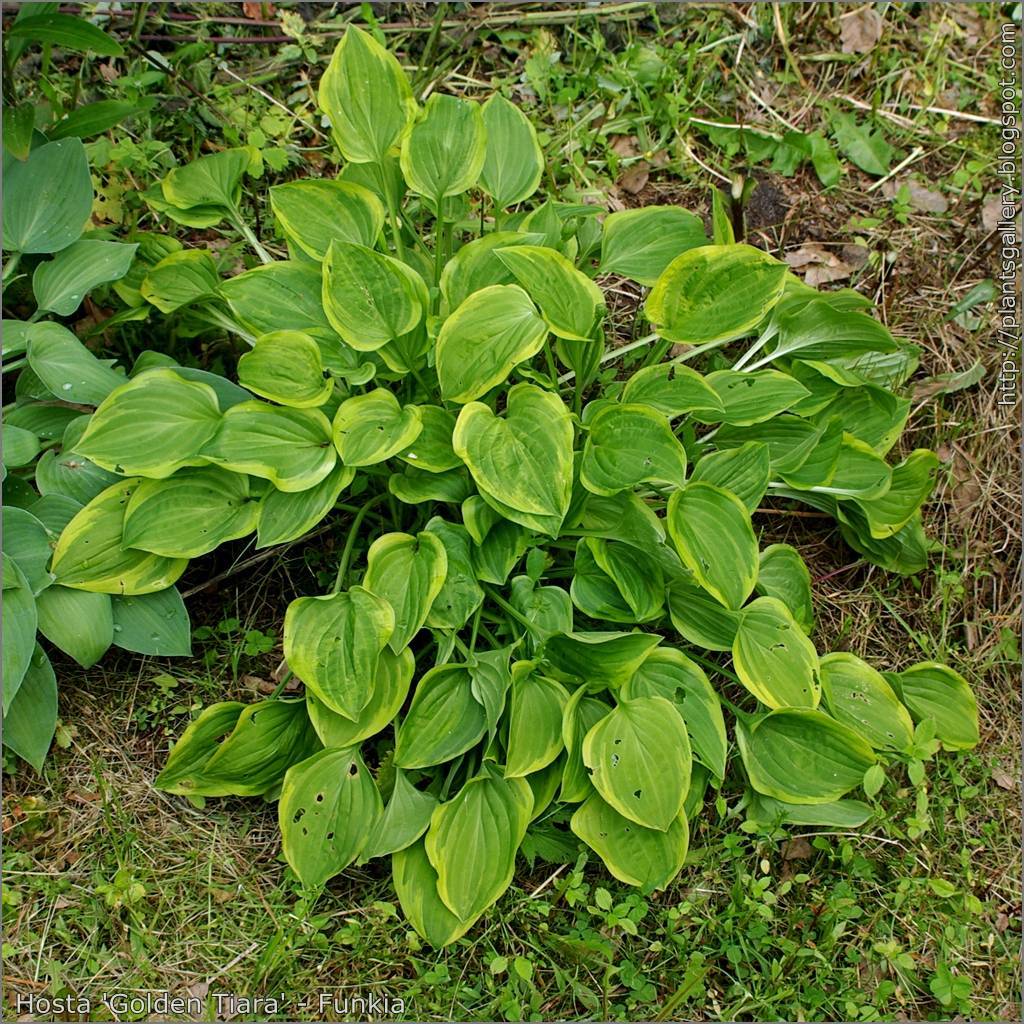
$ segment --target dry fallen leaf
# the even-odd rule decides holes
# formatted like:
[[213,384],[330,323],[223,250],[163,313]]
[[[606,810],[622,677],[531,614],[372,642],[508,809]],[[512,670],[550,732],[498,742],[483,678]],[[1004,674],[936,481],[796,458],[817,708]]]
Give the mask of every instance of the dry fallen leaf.
[[912,178],[902,178],[897,180],[891,180],[882,185],[882,191],[886,198],[892,199],[898,194],[902,187],[906,185],[909,195],[909,204],[913,209],[924,212],[944,213],[948,208],[948,200],[939,192],[931,190],[921,185]]
[[1000,196],[991,196],[985,199],[982,208],[982,224],[984,231],[989,232],[996,230],[1000,221],[1002,214],[1002,204]]
[[992,774],[992,780],[998,787],[1011,792],[1016,787],[1016,783],[1013,777],[1008,773],[1001,769],[995,769]]
[[638,194],[646,185],[649,179],[649,166],[645,161],[640,161],[625,171],[620,177],[617,184],[622,189],[632,195]]
[[843,53],[866,53],[873,49],[881,37],[884,24],[882,17],[871,7],[865,7],[840,17],[841,25],[840,36]]
[[782,856],[784,860],[790,860],[807,859],[813,855],[813,851],[808,841],[802,837],[798,837],[783,844],[782,851]]
[[813,287],[826,283],[848,279],[851,275],[853,268],[838,256],[816,243],[806,243],[800,248],[785,255],[785,261],[793,269],[806,268],[804,272],[805,283]]
[[997,916],[995,923],[996,931],[1002,934],[1008,929],[1010,922],[1009,916],[1005,912],[1000,912]]
[[638,140],[636,136],[614,135],[611,139],[610,147],[618,156],[626,158],[639,156],[640,152],[638,145]]
[[272,17],[276,11],[273,3],[250,2],[246,1],[242,5],[244,16],[251,20],[261,20]]

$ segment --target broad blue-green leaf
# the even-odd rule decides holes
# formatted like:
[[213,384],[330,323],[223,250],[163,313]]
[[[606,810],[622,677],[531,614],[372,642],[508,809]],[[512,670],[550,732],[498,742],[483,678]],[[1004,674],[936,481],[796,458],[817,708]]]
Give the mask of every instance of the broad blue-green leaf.
[[979,738],[977,701],[965,679],[950,667],[933,662],[920,662],[901,672],[887,676],[890,682],[895,682],[901,699],[917,722],[932,718],[935,723],[935,736],[947,747],[953,749],[970,749],[977,745]]
[[81,239],[57,253],[51,260],[38,264],[33,274],[33,291],[39,309],[51,312],[61,316],[69,316],[76,311],[85,297],[94,287],[123,277],[131,264],[137,245],[91,239]]
[[645,303],[645,313],[662,337],[680,343],[698,345],[724,341],[746,335],[769,312],[781,296],[788,268],[761,250],[742,244],[725,245],[715,244],[692,248],[673,259],[656,281]]
[[5,552],[3,556],[3,577],[2,628],[3,632],[2,657],[3,704],[5,714],[16,696],[33,658],[37,625],[37,605],[26,578],[12,558]]
[[654,634],[639,632],[583,632],[578,631],[549,637],[544,648],[544,659],[561,676],[574,677],[585,681],[595,690],[618,687],[629,680],[652,649],[660,643],[662,638]]
[[60,454],[51,449],[43,453],[36,466],[35,483],[41,495],[66,497],[74,501],[80,506],[87,503],[103,490],[118,481],[119,476],[97,466],[89,460],[72,451],[65,451]]
[[89,668],[99,660],[113,642],[114,636],[111,597],[104,593],[92,593],[55,585],[37,596],[38,627],[41,634],[85,668]]
[[653,557],[626,544],[590,537],[579,540],[574,567],[574,576],[570,591],[573,603],[585,614],[594,619],[633,623],[647,622],[660,617],[664,602],[664,577],[660,565]]
[[472,494],[473,486],[468,474],[464,468],[439,473],[425,472],[408,466],[402,473],[393,473],[388,480],[388,491],[405,504],[417,504],[436,501],[459,504]]
[[2,510],[2,533],[4,553],[13,560],[24,575],[31,594],[38,594],[50,585],[53,578],[48,570],[48,566],[52,552],[51,546],[52,538],[43,523],[32,513],[25,509],[6,505]]
[[420,432],[407,448],[398,453],[397,457],[415,468],[432,473],[443,473],[462,466],[462,461],[455,453],[452,447],[452,437],[456,421],[454,414],[439,406],[428,405],[419,407],[421,426]]
[[61,400],[86,405],[98,405],[117,388],[125,383],[125,377],[97,358],[66,328],[54,322],[40,322],[29,327],[28,363],[53,395]]
[[237,370],[240,383],[251,392],[275,402],[295,408],[308,408],[323,405],[333,393],[333,382],[325,377],[319,346],[311,336],[298,331],[277,331],[259,337],[253,349],[242,355],[238,362]]
[[356,471],[353,467],[344,466],[339,461],[324,479],[314,486],[303,491],[289,492],[270,487],[261,499],[257,530],[257,548],[264,548],[296,539],[304,535],[325,518],[334,508],[342,491],[353,481]]
[[194,302],[213,297],[218,291],[220,280],[213,258],[207,250],[189,249],[170,253],[150,268],[139,285],[139,295],[162,312],[171,313]]
[[336,463],[336,453],[331,440],[331,423],[317,409],[298,409],[273,406],[265,402],[252,401],[236,404],[224,413],[214,434],[200,452],[204,460],[237,473],[245,473],[269,480],[281,491],[302,491],[315,486],[328,476]]
[[474,546],[473,553],[473,562],[477,578],[483,581],[500,585],[504,585],[510,574],[526,551],[530,538],[529,532],[517,524],[503,519],[490,530],[482,543]]
[[505,773],[505,777],[522,777],[541,770],[554,762],[564,748],[562,733],[563,712],[570,696],[561,684],[534,671],[534,663],[520,662],[512,666],[511,703]]
[[428,828],[433,811],[438,804],[437,797],[415,788],[401,769],[396,769],[394,787],[387,805],[368,837],[358,862],[363,864],[370,859],[401,851],[415,843]]
[[323,261],[332,241],[337,240],[373,247],[384,225],[385,215],[384,206],[373,192],[355,183],[329,179],[305,179],[275,185],[269,191],[272,209],[289,239],[314,260]]
[[480,186],[493,200],[496,208],[503,209],[524,201],[537,191],[544,168],[544,158],[538,142],[536,132],[528,117],[515,105],[496,92],[483,104],[482,115],[486,133],[486,154],[480,177]]
[[778,333],[772,343],[769,359],[773,360],[792,356],[798,353],[800,359],[824,360],[859,356],[867,352],[894,352],[899,348],[896,340],[885,326],[864,313],[838,309],[826,300],[820,299],[809,302],[793,312],[779,316],[777,320]]
[[720,370],[709,374],[706,381],[718,394],[725,412],[707,417],[702,413],[695,413],[695,417],[701,421],[722,422],[736,426],[744,426],[769,420],[793,406],[809,393],[805,387],[791,376],[775,370],[759,370],[747,372]]
[[467,298],[443,323],[436,342],[435,359],[440,386],[445,400],[463,403],[474,400],[505,380],[514,367],[535,355],[543,345],[548,333],[547,325],[539,315],[528,295],[519,286],[495,285],[476,292]]
[[372,699],[379,658],[394,629],[396,619],[389,603],[357,585],[348,591],[321,597],[304,597],[291,602],[286,613],[284,627],[284,654],[290,668],[328,708],[354,721]]
[[149,594],[127,597],[112,596],[113,644],[122,649],[142,654],[162,657],[189,656],[191,652],[191,631],[189,617],[180,594],[175,587]]
[[403,174],[410,191],[425,197],[436,212],[444,198],[461,194],[476,184],[484,164],[486,135],[482,114],[477,102],[434,92],[403,135],[400,161]]
[[789,803],[751,792],[751,800],[747,808],[748,819],[767,826],[784,826],[789,825],[845,829],[858,829],[874,816],[874,810],[868,804],[852,799],[846,799],[820,804],[801,804]]
[[222,283],[221,292],[238,323],[256,337],[280,330],[296,330],[311,334],[322,342],[325,335],[337,339],[322,305],[322,271],[316,264],[280,261],[246,271]]
[[653,286],[669,264],[682,253],[708,242],[701,218],[676,206],[649,206],[639,209],[617,211],[606,217],[603,224],[600,272],[621,275],[649,287]]
[[876,749],[906,750],[912,745],[914,730],[911,717],[889,684],[881,674],[861,659],[850,653],[838,652],[823,656],[820,663],[822,691],[830,712],[839,721],[857,731]]
[[760,594],[779,599],[788,609],[805,633],[810,635],[814,626],[814,612],[809,571],[798,551],[788,544],[772,544],[760,553],[757,589]]
[[[20,685],[10,704],[5,709],[3,720],[3,744],[25,760],[40,773],[55,732],[57,715],[57,689],[54,671],[43,649],[37,643]],[[7,673],[5,664],[4,681],[7,686]],[[5,629],[5,652],[7,634]]]

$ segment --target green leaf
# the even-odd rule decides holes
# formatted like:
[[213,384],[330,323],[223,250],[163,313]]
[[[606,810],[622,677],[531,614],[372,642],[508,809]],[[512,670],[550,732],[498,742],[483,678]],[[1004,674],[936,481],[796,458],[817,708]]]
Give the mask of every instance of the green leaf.
[[682,253],[667,266],[654,285],[645,303],[645,313],[662,337],[680,343],[698,345],[724,341],[745,335],[768,313],[781,297],[788,268],[761,250],[743,244],[729,245],[701,245]]
[[331,326],[353,348],[359,351],[372,351],[412,331],[421,321],[428,303],[426,288],[422,280],[414,270],[395,259],[360,245],[335,240],[330,243],[323,265],[322,304]]
[[388,480],[388,491],[404,504],[416,504],[436,501],[458,504],[465,500],[472,492],[472,484],[464,468],[440,473],[425,472],[409,467],[403,472],[392,474]]
[[712,186],[712,241],[717,246],[732,246],[735,242],[735,235],[731,215],[731,203],[720,188]]
[[506,247],[532,243],[540,240],[541,235],[506,231],[495,231],[473,240],[462,246],[445,265],[440,281],[440,287],[446,309],[450,312],[475,293],[489,286],[514,284],[516,280],[510,269],[497,257],[497,250]]
[[347,399],[339,406],[333,421],[333,440],[344,464],[350,466],[367,466],[383,462],[408,448],[416,439],[423,428],[418,407],[410,405],[403,408],[390,390],[379,388],[372,391]]
[[505,380],[515,366],[535,355],[543,346],[548,330],[529,297],[520,287],[508,285],[494,285],[473,293],[445,320],[437,337],[435,359],[442,393],[446,400],[463,403],[474,400]]
[[221,293],[240,325],[256,336],[283,330],[296,330],[310,334],[322,343],[327,339],[338,341],[322,304],[322,275],[318,265],[289,261],[281,261],[252,269],[221,283]]
[[840,151],[858,167],[868,173],[877,176],[883,176],[889,172],[894,151],[880,132],[857,124],[854,115],[833,112],[830,117],[830,124]]
[[43,523],[33,514],[25,509],[6,505],[2,510],[2,532],[4,553],[14,561],[23,574],[30,593],[37,595],[52,583],[53,578],[47,569],[52,554],[51,543],[52,538]]
[[678,486],[684,485],[686,472],[686,454],[664,414],[648,406],[635,404],[614,404],[601,409],[591,421],[580,468],[580,482],[591,492],[602,495],[611,495],[646,481]]
[[820,662],[822,691],[830,712],[840,722],[856,730],[876,749],[908,750],[913,741],[913,722],[892,688],[881,674],[861,659],[850,653],[832,653],[823,657]]
[[2,654],[3,705],[5,714],[15,698],[32,663],[37,625],[37,605],[28,582],[15,561],[5,551],[3,555]]
[[[82,503],[63,495],[43,495],[25,509],[39,520],[48,532],[54,536],[58,536],[74,516],[82,508]],[[49,551],[47,558],[53,552]]]
[[396,654],[408,646],[425,622],[432,605],[443,586],[447,572],[447,555],[444,544],[434,533],[424,531],[414,536],[402,533],[387,533],[376,539],[371,545],[367,554],[367,568],[363,581],[365,588],[388,602],[395,611],[395,627],[389,641],[390,648]]
[[667,524],[669,533],[680,557],[702,587],[728,608],[738,609],[752,592],[757,577],[758,551],[749,513],[741,501],[731,492],[707,483],[689,483],[685,488],[672,494],[667,507]]
[[719,779],[724,779],[728,744],[720,701],[703,670],[682,652],[673,648],[659,647],[651,652],[622,690],[622,697],[628,700],[649,697],[660,697],[671,701],[682,716],[694,755]]
[[577,631],[549,637],[544,648],[544,658],[559,674],[588,682],[593,690],[618,687],[629,680],[652,649],[660,643],[662,637],[644,632],[583,632]]
[[776,323],[777,331],[768,359],[774,360],[791,356],[798,352],[801,359],[820,360],[859,356],[871,352],[896,352],[900,346],[886,327],[865,313],[837,308],[826,298],[809,301],[795,310],[778,315]]
[[467,782],[455,797],[435,809],[425,839],[425,852],[438,875],[437,892],[444,904],[462,920],[473,918],[497,900],[509,886],[513,878],[515,856],[529,823],[533,800],[529,784],[523,778],[503,779],[489,770]]
[[98,661],[110,646],[114,638],[111,599],[106,593],[91,593],[60,586],[54,586],[39,594],[36,601],[39,619],[38,628],[45,637],[86,669]]
[[27,101],[15,106],[4,105],[2,117],[2,137],[3,149],[18,160],[24,162],[30,153],[35,121],[35,108],[33,103]]
[[370,700],[354,720],[332,711],[310,690],[306,691],[307,711],[314,728],[325,746],[335,748],[351,747],[380,732],[392,722],[407,698],[415,668],[415,661],[411,651],[407,649],[396,655],[386,648],[380,652]]
[[434,92],[428,99],[425,105],[406,130],[402,138],[400,164],[409,190],[426,198],[435,212],[439,211],[441,201],[446,197],[459,195],[475,185],[483,168],[485,156],[486,132],[480,108],[476,102]]
[[600,538],[586,537],[578,542],[574,568],[574,576],[570,591],[573,603],[585,614],[594,619],[633,623],[648,622],[661,616],[664,600],[664,577],[658,562],[644,552],[623,543],[612,542]]
[[461,629],[483,600],[483,592],[476,578],[471,553],[471,540],[464,526],[449,523],[438,517],[433,517],[426,525],[425,530],[436,535],[445,547],[447,559],[447,571],[443,586],[431,606],[427,621],[428,627],[444,629]]
[[575,813],[570,823],[573,832],[598,854],[611,874],[622,882],[639,887],[646,892],[665,888],[682,869],[689,845],[689,830],[686,815],[681,812],[664,832],[644,827],[621,815],[594,792]]
[[226,469],[268,479],[281,491],[302,491],[315,486],[328,476],[336,463],[336,453],[331,441],[331,424],[321,412],[315,409],[298,409],[274,406],[258,401],[247,401],[233,406],[224,413],[215,434],[204,446],[201,453],[205,460]]
[[895,443],[903,431],[910,409],[910,399],[901,398],[882,387],[862,386],[855,388],[845,388],[816,418],[825,420],[836,418],[840,421],[844,430],[871,447],[878,455],[884,455]]
[[672,418],[696,411],[703,412],[712,422],[724,409],[721,399],[701,375],[687,366],[671,363],[662,363],[640,369],[627,381],[621,397],[622,402],[650,406],[666,416]]
[[768,445],[758,441],[750,441],[736,448],[705,454],[694,468],[690,479],[691,483],[703,482],[731,492],[739,499],[751,515],[757,509],[767,490],[771,477],[771,463]]
[[507,693],[511,684],[511,676],[509,661],[512,647],[504,647],[476,655],[468,667],[472,682],[471,688],[473,696],[484,708],[488,732],[493,736],[505,707]]
[[165,313],[171,313],[194,302],[213,297],[219,289],[220,281],[213,258],[207,250],[189,249],[172,253],[155,263],[146,273],[139,286],[139,296]]
[[237,368],[239,382],[255,394],[281,404],[296,408],[309,408],[323,405],[333,394],[333,382],[325,377],[319,347],[313,338],[299,331],[278,331],[258,337],[254,348],[240,357]]
[[494,254],[512,273],[522,287],[539,308],[552,333],[561,338],[583,341],[593,338],[605,314],[604,296],[600,289],[559,252],[542,246],[520,245],[495,249]]
[[304,597],[291,602],[286,613],[284,627],[284,654],[290,668],[328,708],[354,721],[372,699],[379,658],[394,629],[394,613],[389,603],[357,585],[346,592],[320,597]]
[[935,453],[926,449],[916,449],[891,471],[891,485],[884,494],[871,500],[854,499],[866,518],[872,537],[882,539],[890,537],[907,525],[933,491],[939,463]]
[[185,165],[172,169],[161,182],[162,194],[167,203],[180,210],[213,207],[226,214],[237,209],[241,199],[243,176],[251,171],[259,153],[251,146],[241,146],[200,157]]
[[134,596],[162,590],[174,584],[187,566],[187,560],[167,558],[127,547],[123,543],[123,527],[126,507],[143,478],[126,478],[102,491],[77,513],[60,536],[54,550],[51,569],[57,583],[77,589],[99,593]]
[[553,633],[571,632],[573,628],[573,613],[572,604],[569,594],[558,586],[537,586],[529,576],[520,575],[513,578],[510,584],[509,603],[530,622],[548,634]]
[[606,217],[603,224],[600,272],[618,274],[648,287],[653,286],[669,264],[677,257],[688,250],[708,244],[701,218],[676,206],[649,206],[639,209],[617,211]]
[[415,109],[415,104],[407,77],[395,57],[368,34],[355,26],[349,26],[333,54],[329,65],[321,80],[318,93],[319,106],[330,122],[335,142],[346,160],[356,163],[380,162],[398,141]]
[[107,57],[118,57],[124,55],[124,49],[116,39],[82,17],[56,12],[47,12],[19,19],[4,31],[9,39],[24,39],[34,43],[51,44],[64,49]]
[[419,935],[437,949],[453,943],[471,928],[479,915],[464,921],[452,913],[439,897],[437,889],[437,875],[425,851],[424,842],[420,840],[395,853],[392,858],[392,874],[394,886],[404,913]]
[[257,530],[257,549],[269,547],[302,537],[325,518],[334,508],[342,491],[353,482],[356,472],[355,468],[345,466],[338,462],[326,477],[316,485],[303,491],[291,492],[281,491],[275,488],[268,489],[261,500]]
[[877,760],[870,746],[860,734],[819,711],[806,708],[785,708],[770,712],[755,724],[748,734],[745,726],[737,726],[737,739],[740,753],[752,786],[761,794],[783,801],[806,804],[825,804],[838,800],[847,792],[861,785],[865,771]]
[[191,631],[189,617],[180,594],[176,588],[172,587],[155,593],[131,597],[112,597],[113,643],[117,647],[140,654],[163,657],[191,656]]
[[141,475],[159,479],[169,477],[180,468],[204,463],[199,451],[215,436],[222,419],[216,395],[208,385],[186,380],[170,368],[157,368],[143,373],[112,391],[99,405],[75,450],[102,468],[124,474]]
[[71,137],[85,139],[102,133],[128,119],[147,113],[155,104],[155,98],[146,98],[139,101],[125,100],[101,100],[79,106],[62,115],[46,132],[49,139],[54,140]]
[[71,451],[66,451],[58,456],[54,450],[45,451],[36,466],[35,483],[42,496],[62,496],[73,500],[80,506],[86,504],[107,487],[118,481],[118,476],[98,467],[89,460]]
[[233,731],[245,707],[243,703],[231,701],[214,703],[206,707],[187,727],[172,747],[164,767],[154,781],[154,786],[161,791],[182,795],[192,793],[204,766],[218,749],[218,742]]
[[618,706],[591,728],[584,740],[582,751],[584,764],[591,770],[591,780],[601,797],[620,814],[642,826],[666,833],[680,814],[689,787],[692,758],[686,727],[675,705],[661,696],[621,699]]
[[935,724],[935,736],[949,749],[970,749],[978,744],[979,734],[977,703],[969,685],[961,675],[945,665],[927,661],[918,663],[903,671],[885,677],[897,685],[900,698],[906,706],[915,722],[931,719]]
[[50,260],[37,265],[32,278],[33,290],[39,309],[68,317],[76,311],[90,290],[98,285],[119,279],[127,273],[138,245],[91,239],[80,239],[58,253]]
[[480,176],[480,187],[493,199],[495,208],[504,209],[522,202],[534,194],[539,186],[544,167],[544,157],[538,142],[536,132],[529,118],[515,105],[498,93],[494,93],[482,106],[482,116],[486,134],[486,153]]
[[428,828],[432,814],[439,802],[435,796],[415,788],[401,769],[396,769],[394,787],[386,808],[369,835],[359,859],[359,863],[404,850],[418,840]]
[[842,171],[840,163],[827,139],[819,131],[808,135],[811,148],[811,158],[812,164],[821,184],[828,188],[838,184]]
[[394,762],[398,767],[410,769],[428,767],[449,761],[475,746],[486,733],[487,724],[484,706],[474,697],[472,676],[466,665],[445,664],[437,666],[425,673],[418,683],[408,712],[397,729]]
[[53,395],[61,400],[88,405],[98,405],[117,388],[125,383],[125,377],[97,358],[66,328],[55,322],[34,323],[29,331],[28,363]]
[[248,535],[255,529],[259,506],[250,492],[248,477],[213,467],[183,470],[166,479],[143,481],[135,490],[126,507],[123,532],[123,545],[171,558],[192,559],[213,550],[222,543]]
[[759,597],[746,606],[741,613],[732,651],[734,668],[741,682],[759,701],[771,708],[800,707],[817,707],[821,696],[819,660],[813,645],[802,630],[785,604],[773,597]]
[[82,142],[76,138],[47,143],[32,150],[25,161],[14,161],[4,168],[3,215],[4,234],[3,246],[6,251],[28,253],[53,253],[64,249],[81,236],[91,214],[93,194],[88,162]]
[[478,402],[466,404],[460,412],[453,437],[453,448],[468,467],[482,495],[505,516],[523,525],[555,536],[567,513],[571,497],[573,426],[568,410],[557,396],[529,384],[519,384],[509,389],[505,419],[497,417],[489,407]]
[[419,407],[422,430],[407,448],[398,453],[397,457],[411,466],[432,473],[443,473],[462,466],[462,462],[452,449],[452,437],[455,425],[455,415],[439,406],[427,405]]
[[[57,686],[54,671],[43,649],[37,643],[20,685],[3,716],[3,744],[40,772],[55,732],[57,717]],[[6,658],[8,635],[5,622],[5,653],[4,676],[5,688],[9,685]]]
[[512,666],[511,703],[505,772],[506,778],[521,777],[541,770],[554,762],[564,748],[562,733],[563,713],[570,696],[561,684],[535,672],[532,662],[519,662]]
[[809,571],[798,551],[788,544],[772,544],[760,553],[757,589],[760,594],[778,599],[784,604],[805,633],[811,634],[814,627],[814,610]]
[[373,248],[384,226],[385,216],[384,206],[373,192],[357,184],[340,180],[306,179],[275,185],[269,191],[272,209],[288,238],[312,259],[323,262],[334,239]]
[[[788,825],[846,829],[858,829],[875,814],[870,806],[860,801],[847,799],[817,804],[802,804],[788,803],[756,793],[752,793],[747,809],[748,818],[761,824],[775,827]],[[867,771],[872,771],[881,766],[875,765]]]
[[559,797],[561,801],[570,803],[584,801],[593,791],[589,773],[583,761],[582,750],[584,739],[589,732],[612,708],[595,697],[587,696],[587,684],[582,684],[571,696],[565,707],[562,722],[562,739],[566,752]]
[[482,543],[475,546],[473,552],[473,563],[477,578],[483,581],[500,585],[504,585],[509,575],[524,554],[530,539],[529,533],[519,525],[503,519],[492,528]]
[[325,749],[289,769],[284,778],[278,810],[283,852],[288,863],[305,886],[320,886],[342,871],[357,858],[382,811],[381,797],[371,774],[355,749]]
[[[771,419],[797,403],[809,393],[805,387],[791,376],[775,370],[759,370],[747,372],[720,370],[709,374],[706,380],[719,396],[725,412],[712,416],[708,422],[722,422],[736,426],[745,426]],[[705,416],[701,413],[696,413],[694,417],[704,422]]]

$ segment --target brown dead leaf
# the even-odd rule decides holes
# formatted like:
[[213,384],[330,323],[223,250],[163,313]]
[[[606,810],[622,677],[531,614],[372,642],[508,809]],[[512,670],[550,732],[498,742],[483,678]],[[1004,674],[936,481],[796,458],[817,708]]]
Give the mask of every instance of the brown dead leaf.
[[813,854],[813,850],[806,838],[799,837],[783,843],[782,850],[782,856],[785,861],[809,859]]
[[660,149],[653,153],[650,159],[651,164],[657,168],[663,168],[667,166],[671,163],[672,157],[668,149]]
[[991,196],[985,199],[982,208],[982,227],[985,232],[992,232],[998,227],[1002,214],[1002,202],[1000,196]]
[[190,997],[201,999],[205,999],[209,991],[210,986],[208,982],[204,981],[200,981],[194,983],[186,988],[186,994]]
[[618,187],[632,195],[638,194],[646,185],[649,179],[650,166],[645,162],[640,161],[625,171],[620,177],[617,183]]
[[813,287],[826,283],[848,279],[851,275],[853,268],[838,256],[815,242],[805,244],[795,251],[786,254],[785,261],[793,269],[805,268],[804,273],[805,283]]
[[243,675],[240,681],[246,688],[264,694],[270,694],[274,692],[276,688],[275,684],[258,676],[250,675]]
[[997,786],[1010,792],[1016,788],[1016,782],[1012,776],[1007,772],[1001,769],[995,769],[992,773],[992,780]]
[[639,156],[640,152],[638,144],[638,140],[636,136],[615,135],[611,137],[610,147],[619,157],[629,158]]
[[243,12],[245,17],[251,20],[262,20],[272,17],[275,13],[275,5],[271,2],[264,3],[258,2],[247,2],[242,3]]
[[996,931],[1002,934],[1007,930],[1010,924],[1010,918],[1006,913],[1000,912],[996,918],[995,925]]
[[923,212],[945,213],[948,208],[948,200],[939,192],[926,188],[914,179],[909,177],[886,181],[882,187],[882,191],[886,198],[893,199],[905,185],[909,194],[909,204],[913,209]]
[[868,246],[853,243],[843,244],[840,250],[840,258],[854,270],[859,269],[865,265],[869,260],[870,252]]
[[103,63],[99,65],[99,71],[101,76],[106,82],[111,83],[115,81],[119,76],[118,70],[110,63]]
[[865,7],[840,17],[841,25],[840,35],[842,52],[847,53],[866,53],[873,49],[882,36],[884,24],[882,17],[871,7]]

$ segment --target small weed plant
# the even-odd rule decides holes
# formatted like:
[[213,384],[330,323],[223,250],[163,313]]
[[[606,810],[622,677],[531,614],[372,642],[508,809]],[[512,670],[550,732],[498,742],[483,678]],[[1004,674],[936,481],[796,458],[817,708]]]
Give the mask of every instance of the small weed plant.
[[[480,103],[436,92],[420,107],[397,60],[362,30],[349,28],[320,83],[319,100],[345,164],[336,179],[290,181],[269,191],[290,258],[274,260],[244,220],[244,178],[255,169],[253,150],[232,148],[176,169],[146,195],[154,210],[195,229],[229,225],[247,237],[263,264],[222,281],[211,253],[145,235],[122,287],[194,333],[224,327],[249,344],[232,381],[147,351],[126,375],[100,361],[58,323],[27,323],[18,430],[41,408],[75,408],[59,457],[76,459],[75,475],[57,473],[49,453],[19,473],[70,513],[62,524],[24,513],[58,536],[51,554],[20,547],[5,556],[5,622],[12,606],[13,699],[33,688],[31,602],[61,600],[61,627],[80,636],[108,636],[112,603],[162,601],[190,560],[253,532],[259,548],[299,541],[334,513],[345,541],[331,591],[291,601],[283,625],[284,655],[305,696],[207,706],[176,742],[156,785],[193,799],[235,795],[277,799],[284,855],[300,880],[314,891],[352,864],[390,856],[396,893],[412,926],[438,948],[460,938],[510,886],[518,851],[573,862],[581,839],[616,878],[647,891],[663,888],[684,868],[691,820],[701,813],[707,789],[740,782],[749,821],[853,829],[868,820],[888,775],[904,766],[917,780],[938,748],[967,749],[978,741],[977,707],[967,682],[949,668],[929,661],[889,674],[848,653],[816,650],[810,575],[797,549],[781,543],[761,548],[751,518],[763,501],[802,502],[833,517],[845,542],[884,569],[912,574],[926,563],[920,508],[931,491],[937,458],[925,449],[888,462],[911,407],[902,387],[916,367],[916,349],[894,338],[852,290],[818,293],[766,252],[734,241],[726,218],[716,215],[710,241],[700,218],[677,207],[649,207],[598,217],[596,208],[551,201],[531,205],[545,168],[532,123],[500,94]],[[650,333],[610,349],[605,335],[608,274],[642,284]],[[152,615],[152,635],[168,643],[171,622]]]

